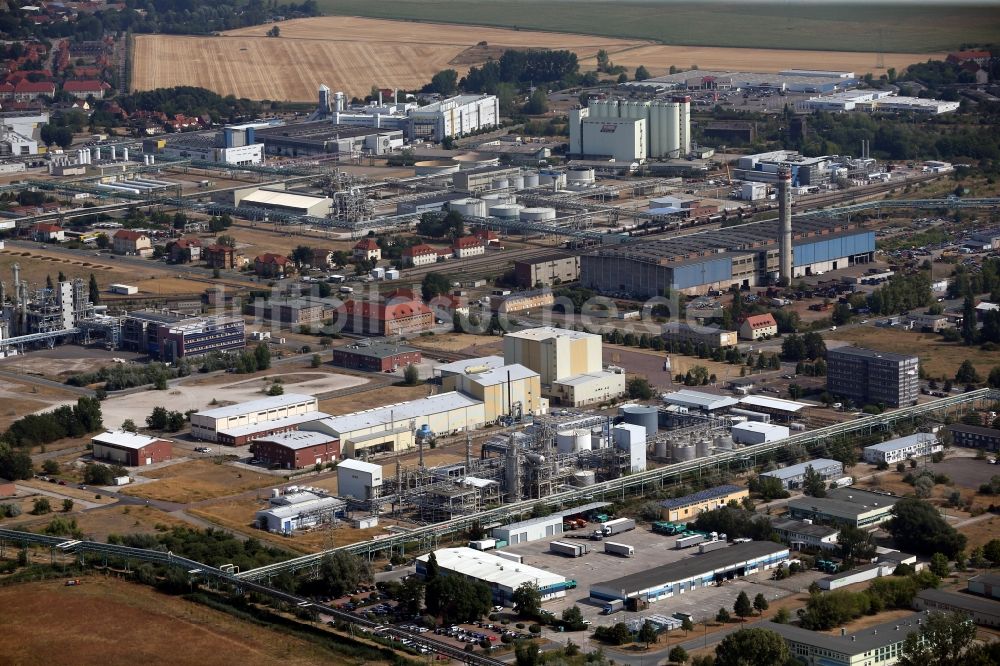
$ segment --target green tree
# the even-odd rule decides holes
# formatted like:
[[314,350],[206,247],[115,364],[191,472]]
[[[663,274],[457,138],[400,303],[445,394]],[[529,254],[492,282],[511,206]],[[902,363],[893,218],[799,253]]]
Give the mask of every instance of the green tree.
[[313,254],[312,248],[304,245],[299,245],[292,250],[290,257],[297,268],[301,268],[305,265],[311,265]]
[[682,618],[682,623],[681,627],[684,632],[685,630],[685,636],[694,629],[694,625],[690,617],[686,616]]
[[138,429],[135,423],[132,419],[125,419],[122,424],[121,427],[122,430],[128,432],[136,433]]
[[537,619],[541,610],[542,596],[539,588],[535,583],[529,582],[524,582],[514,592],[512,596],[515,611],[524,617],[532,619]]
[[162,431],[167,429],[169,414],[167,408],[160,406],[155,406],[150,415],[146,417],[146,423],[148,428]]
[[367,583],[374,579],[370,564],[365,560],[353,554],[338,550],[324,556],[320,562],[318,579],[321,585],[333,596],[338,597],[356,589],[362,583]]
[[991,369],[987,381],[987,383],[990,388],[1000,388],[1000,366],[996,366]]
[[31,513],[35,515],[43,515],[51,512],[51,504],[49,499],[45,497],[38,497],[33,500],[33,507]]
[[253,354],[257,370],[265,370],[271,368],[271,352],[268,344],[260,342],[254,350]]
[[419,382],[419,371],[416,365],[412,364],[408,364],[405,368],[403,374],[404,382],[406,385],[413,386]]
[[987,560],[995,567],[1000,565],[1000,539],[992,539],[982,547],[982,556]]
[[640,400],[648,400],[652,398],[653,394],[652,388],[649,383],[648,378],[637,376],[628,380],[627,385],[627,391],[629,398]]
[[678,645],[671,649],[668,655],[668,661],[679,664],[685,664],[689,658],[687,651],[682,646]]
[[753,607],[761,616],[763,612],[769,608],[769,604],[766,598],[763,593],[758,593],[755,597],[753,601]]
[[950,566],[948,558],[943,554],[938,552],[932,555],[929,566],[931,572],[937,576],[942,578],[947,576],[950,572]]
[[826,496],[826,485],[818,471],[813,469],[812,465],[808,465],[805,470],[803,484],[802,483],[804,495],[821,498]]
[[971,645],[976,635],[976,628],[967,615],[960,613],[945,613],[934,611],[929,614],[921,625],[919,632],[910,633],[904,641],[899,662],[900,666],[925,666],[929,664],[936,666],[958,666],[964,663],[963,654]]
[[838,544],[840,548],[840,554],[843,559],[854,562],[859,560],[870,559],[875,553],[875,546],[872,540],[872,533],[852,525],[848,524],[839,527],[838,536]]
[[547,113],[549,108],[547,92],[544,87],[538,86],[530,96],[528,101],[523,108],[523,112],[528,115],[541,115]]
[[738,595],[733,607],[734,611],[742,620],[753,614],[753,606],[748,596],[745,591],[740,591],[739,595]]
[[780,635],[772,631],[759,628],[742,629],[727,636],[722,640],[716,649],[716,666],[772,666],[785,664],[791,656],[786,643]]
[[[425,601],[429,612],[434,615],[439,615],[445,623],[469,622],[477,620],[490,611],[492,600],[492,595],[488,586],[481,581],[467,579],[457,576],[438,576],[426,584]],[[432,600],[436,607],[432,609]]]
[[967,359],[963,361],[955,375],[955,382],[962,384],[975,384],[980,382],[981,378],[970,360]]
[[74,506],[74,500],[67,498],[62,501],[62,512],[69,512],[73,510]]
[[539,645],[530,641],[520,640],[515,643],[515,666],[539,666],[542,662]]
[[567,631],[581,631],[587,628],[579,606],[574,605],[563,610],[561,617],[564,626]]
[[58,462],[52,459],[46,459],[42,464],[42,471],[48,474],[53,475],[58,473],[60,468]]
[[716,617],[716,622],[723,623],[728,623],[731,619],[731,615],[727,609],[723,607],[718,610]]
[[284,388],[282,384],[277,382],[273,382],[270,386],[267,391],[267,396],[278,396],[284,394]]
[[643,81],[651,78],[650,72],[648,70],[645,66],[640,65],[636,69],[634,73],[634,81]]
[[909,497],[903,497],[893,507],[892,512],[893,518],[887,523],[887,528],[894,538],[896,545],[904,551],[916,554],[931,555],[937,551],[951,558],[965,547],[967,539],[944,520],[936,507],[921,499]]
[[100,304],[100,290],[95,275],[91,272],[89,279],[89,301],[95,305]]
[[962,339],[966,345],[973,345],[976,339],[976,311],[973,296],[967,295],[964,300],[963,307],[963,318],[961,332]]
[[647,620],[643,624],[638,634],[638,640],[643,642],[648,649],[650,643],[656,643],[658,638],[656,630],[651,621]]
[[411,617],[417,615],[420,611],[424,590],[424,583],[418,578],[414,576],[408,576],[400,585],[395,597],[398,602],[399,608],[407,615]]
[[791,383],[788,388],[789,397],[793,400],[798,400],[802,395],[802,389],[800,385],[796,383]]
[[421,284],[421,293],[425,301],[429,301],[436,296],[441,295],[446,295],[451,288],[451,280],[446,276],[440,273],[434,272],[429,272],[423,278]]
[[91,463],[85,466],[83,477],[84,482],[89,485],[106,486],[114,483],[114,474],[109,466]]
[[773,619],[774,622],[781,624],[786,624],[790,622],[791,617],[790,613],[787,608],[782,607],[778,610]]
[[309,365],[313,368],[319,368],[322,364],[322,359],[319,353],[313,354]]
[[452,69],[445,69],[434,74],[429,85],[425,88],[427,92],[433,92],[445,96],[449,96],[454,95],[457,90],[458,78],[458,74],[456,70]]

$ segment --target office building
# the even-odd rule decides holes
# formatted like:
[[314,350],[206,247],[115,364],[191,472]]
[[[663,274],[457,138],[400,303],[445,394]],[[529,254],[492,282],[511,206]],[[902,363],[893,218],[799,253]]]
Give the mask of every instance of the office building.
[[839,547],[838,540],[839,530],[835,527],[827,526],[813,523],[806,520],[782,519],[772,521],[772,527],[782,540],[794,549],[799,550],[806,548],[814,548],[833,549]]
[[990,627],[1000,627],[1000,601],[963,592],[949,591],[931,588],[918,591],[912,603],[917,610],[926,611],[954,612],[967,615],[975,625]]
[[362,340],[352,344],[334,348],[332,354],[332,363],[337,366],[371,372],[392,372],[412,364],[419,364],[423,357],[419,350],[405,345],[377,340]]
[[496,127],[500,120],[499,99],[493,95],[458,95],[411,110],[408,115],[408,136],[410,140],[439,142],[445,139],[463,136],[485,129]]
[[769,621],[758,624],[761,628],[778,633],[786,642],[793,658],[807,666],[891,666],[897,663],[902,653],[903,643],[908,635],[920,631],[920,620],[927,618],[918,612],[908,616],[849,633],[844,631],[840,635],[808,630],[792,624],[781,624]]
[[953,445],[981,449],[995,452],[1000,450],[1000,430],[989,427],[960,424],[949,425],[947,430],[951,433]]
[[851,400],[858,405],[881,404],[890,407],[899,407],[914,404],[919,394],[919,360],[917,356],[872,350],[858,347],[846,346],[827,350],[827,390],[835,396]]
[[827,481],[841,477],[843,473],[843,464],[835,460],[819,458],[779,469],[761,473],[760,476],[778,479],[786,489],[800,488],[804,480],[807,469],[811,467],[814,472],[818,474],[822,480]]
[[936,436],[930,433],[915,433],[915,434],[894,439],[865,447],[863,451],[863,457],[865,461],[874,464],[887,464],[892,465],[911,458],[930,455],[943,449],[938,442]]
[[748,488],[727,484],[677,498],[661,501],[661,516],[662,520],[674,522],[687,522],[695,520],[700,513],[717,509],[726,505],[731,501],[741,502],[744,498],[749,497]]
[[794,519],[807,520],[829,524],[845,524],[860,528],[872,529],[892,518],[892,509],[899,497],[866,491],[851,487],[829,490],[824,498],[805,496],[788,501],[789,516]]
[[[457,575],[486,584],[490,589],[494,602],[501,605],[512,605],[514,592],[522,585],[530,583],[538,587],[543,602],[553,599],[565,597],[568,581],[564,576],[523,564],[517,564],[493,554],[466,547],[435,549],[434,554],[440,575]],[[429,555],[422,555],[416,558],[416,570],[418,575],[425,576]]]

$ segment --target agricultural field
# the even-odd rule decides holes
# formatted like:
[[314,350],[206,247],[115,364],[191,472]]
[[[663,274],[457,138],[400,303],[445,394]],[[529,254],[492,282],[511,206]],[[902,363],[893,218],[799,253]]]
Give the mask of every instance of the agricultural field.
[[64,663],[107,664],[162,663],[166,660],[175,665],[209,666],[237,663],[297,666],[321,663],[355,664],[359,662],[292,635],[245,621],[176,596],[163,594],[145,586],[93,576],[83,578],[80,586],[65,587],[62,580],[13,585],[0,589],[0,606],[19,609],[5,618],[6,631],[0,633],[0,653],[5,663],[26,666]]
[[619,0],[553,0],[542,4],[528,0],[496,0],[487,4],[477,0],[385,0],[376,3],[363,0],[318,0],[319,9],[330,14],[506,27],[518,30],[541,30],[651,40],[666,44],[750,48],[817,49],[835,51],[931,52],[954,49],[965,43],[992,43],[1000,30],[1000,14],[987,5],[948,3],[933,5],[882,3],[802,3],[772,2],[750,3],[711,3]]
[[226,496],[278,484],[281,480],[273,476],[238,468],[211,460],[205,459],[178,463],[147,472],[143,472],[142,476],[155,480],[126,487],[120,492],[136,497],[183,503],[189,503]]
[[[496,56],[506,48],[552,48],[574,50],[586,68],[593,66],[597,50],[606,49],[613,61],[631,68],[644,64],[653,73],[664,73],[670,66],[729,67],[775,71],[791,68],[843,69],[863,72],[875,69],[877,59],[870,38],[858,43],[856,53],[845,47],[833,52],[816,51],[817,41],[804,41],[798,50],[774,49],[774,44],[794,48],[782,40],[746,45],[735,42],[706,42],[709,46],[688,47],[696,42],[675,41],[671,47],[650,41],[658,36],[631,36],[627,30],[610,37],[591,36],[585,29],[574,35],[566,24],[550,26],[560,32],[551,32],[337,16],[282,21],[280,39],[264,36],[270,26],[257,26],[231,31],[214,38],[140,34],[135,39],[132,88],[138,90],[179,85],[197,85],[225,94],[254,99],[313,101],[320,82],[355,97],[367,94],[373,85],[410,90],[424,86],[438,70],[453,68],[463,76],[471,66]],[[931,53],[914,47],[911,51],[883,53],[885,66],[899,69],[930,57]],[[546,14],[551,8],[534,5],[520,16]],[[754,46],[754,50],[710,47],[720,43]],[[478,5],[477,13],[488,23],[492,6]],[[438,5],[421,3],[431,14]],[[580,13],[560,12],[561,19]],[[447,19],[463,22],[460,13]]]

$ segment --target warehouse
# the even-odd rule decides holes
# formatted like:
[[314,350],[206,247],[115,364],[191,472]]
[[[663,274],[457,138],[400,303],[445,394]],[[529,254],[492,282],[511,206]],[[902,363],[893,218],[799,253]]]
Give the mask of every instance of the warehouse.
[[1000,599],[1000,574],[986,572],[972,577],[968,581],[967,588],[969,593],[996,599]]
[[698,69],[659,76],[644,80],[625,83],[625,87],[658,92],[684,90],[780,91],[806,93],[827,93],[854,88],[858,83],[858,79],[853,72],[834,72],[791,69],[776,73],[710,70]]
[[972,595],[967,593],[947,591],[932,588],[919,591],[914,599],[914,606],[917,610],[926,611],[934,610],[945,612],[956,612],[968,615],[977,626],[1000,627],[1000,602],[995,600]]
[[94,459],[105,460],[128,467],[144,466],[161,462],[171,459],[172,455],[172,445],[169,441],[150,437],[126,431],[108,431],[91,439]]
[[334,365],[347,368],[371,372],[392,372],[411,364],[419,364],[422,360],[422,355],[420,351],[414,348],[396,343],[373,340],[374,341],[362,341],[346,346],[334,348],[332,360]]
[[293,215],[319,217],[325,217],[330,214],[333,200],[329,198],[301,193],[285,191],[282,186],[271,186],[265,187],[254,187],[241,189],[234,192],[234,204],[238,207],[260,209]]
[[741,502],[750,495],[748,489],[743,487],[728,484],[697,492],[682,497],[665,500],[660,503],[662,520],[673,522],[686,522],[694,520],[700,513],[717,509],[726,505],[731,501]]
[[927,618],[918,613],[909,615],[850,633],[843,631],[838,634],[807,630],[793,624],[782,624],[770,621],[760,622],[759,627],[776,633],[784,639],[793,657],[804,664],[830,666],[867,666],[871,664],[886,666],[897,663],[902,653],[903,643],[909,634],[920,631],[920,620]]
[[330,417],[327,413],[316,411],[312,411],[255,423],[221,429],[216,432],[216,442],[228,446],[243,446],[256,439],[267,437],[278,434],[297,430],[302,424]]
[[670,597],[700,588],[714,586],[723,580],[730,580],[772,569],[788,559],[790,553],[786,545],[754,541],[737,544],[637,573],[595,584],[590,586],[590,598],[598,602],[619,600],[623,601],[631,597],[654,601]]
[[863,457],[865,461],[874,464],[886,464],[890,465],[916,457],[930,455],[943,449],[942,445],[938,443],[936,436],[930,433],[915,433],[915,434],[894,439],[865,447],[863,451]]
[[289,393],[278,396],[274,396],[194,413],[190,418],[192,436],[199,440],[216,441],[218,432],[241,426],[260,424],[267,421],[318,411],[318,401],[314,396],[302,394]]
[[548,401],[542,397],[539,373],[519,364],[512,364],[475,372],[470,372],[479,368],[469,368],[465,373],[455,376],[455,389],[483,403],[486,423],[491,424],[500,422],[506,417],[519,418],[529,415],[540,416],[548,411]]
[[788,505],[790,518],[810,520],[830,524],[845,524],[860,528],[874,528],[892,518],[892,508],[900,498],[890,495],[877,493],[851,488],[840,488],[827,491],[826,497],[821,498],[808,496],[789,500]]
[[601,118],[582,118],[579,122],[579,148],[581,152],[575,154],[584,158],[608,158],[618,162],[645,161],[647,153],[647,125],[645,120],[640,118],[625,118],[603,117]]
[[285,469],[298,469],[335,462],[339,459],[340,450],[339,441],[323,433],[303,431],[290,431],[256,439],[249,448],[256,458],[268,465],[275,465]]
[[825,481],[841,477],[843,473],[843,464],[835,460],[820,458],[789,466],[784,468],[761,473],[760,476],[778,479],[786,489],[800,488],[804,480],[807,469],[811,468],[814,472],[818,473],[821,479]]
[[816,548],[831,549],[839,547],[838,540],[839,532],[837,528],[813,523],[806,520],[781,519],[772,521],[772,527],[784,543],[789,544],[792,549],[799,550],[806,548]]
[[[491,553],[479,551],[468,547],[438,549],[434,553],[440,573],[446,575],[459,575],[469,579],[480,581],[489,586],[495,603],[509,606],[513,604],[513,594],[522,584],[531,583],[538,587],[543,601],[565,597],[568,582],[566,578],[557,574],[523,564],[514,565],[510,560],[499,557]],[[429,554],[416,557],[416,573],[424,577]]]
[[558,536],[563,533],[563,517],[560,513],[547,516],[525,520],[498,527],[493,528],[491,535],[493,538],[506,541],[510,545],[514,545]]
[[[666,288],[689,295],[702,295],[713,289],[747,288],[767,284],[777,278],[779,269],[778,220],[769,220],[715,230],[709,230],[678,237],[651,240],[614,247],[604,247],[581,257],[581,286],[605,293],[628,294],[638,298],[660,296]],[[793,275],[799,277],[871,262],[875,248],[875,232],[848,223],[828,219],[796,217],[793,236]]]
[[576,374],[553,383],[550,395],[562,405],[574,407],[613,402],[626,394],[626,374],[606,371],[595,371],[587,373]]
[[257,526],[270,532],[289,535],[296,530],[310,528],[336,519],[337,514],[345,512],[346,502],[333,497],[321,497],[309,492],[298,492],[278,496],[270,499],[271,506],[267,509],[255,512],[255,521]]
[[708,413],[722,412],[738,404],[738,400],[732,397],[685,389],[662,395],[663,402],[667,404]]
[[421,428],[426,424],[435,435],[444,435],[475,429],[486,423],[484,406],[482,402],[457,392],[447,392],[420,399],[329,418],[304,424],[301,429],[325,433],[340,440],[342,455],[353,458],[388,451],[398,452],[412,448],[416,445],[414,427]]
[[447,138],[461,137],[482,130],[496,127],[500,120],[499,99],[493,95],[459,95],[410,110],[408,114],[408,138],[413,141],[425,141],[440,142]]
[[403,131],[397,129],[382,129],[333,124],[327,121],[315,121],[262,129],[257,132],[257,139],[263,143],[266,154],[293,157],[324,155],[340,155],[349,157],[362,154],[375,155],[382,155],[403,147],[404,141]]
[[514,263],[515,276],[518,286],[523,289],[531,289],[539,287],[551,287],[565,283],[574,282],[579,278],[580,256],[557,252],[532,259],[518,260]]
[[475,168],[457,171],[452,177],[452,182],[455,189],[463,192],[474,193],[484,190],[507,188],[510,178],[521,175],[521,169],[517,167],[501,166],[483,166]]
[[805,403],[759,395],[749,395],[739,400],[741,408],[752,411],[771,415],[782,420],[788,420],[799,416],[800,412],[809,405]]
[[378,496],[383,480],[383,471],[381,465],[353,459],[348,459],[341,462],[337,467],[338,493],[342,496],[362,500],[370,499]]

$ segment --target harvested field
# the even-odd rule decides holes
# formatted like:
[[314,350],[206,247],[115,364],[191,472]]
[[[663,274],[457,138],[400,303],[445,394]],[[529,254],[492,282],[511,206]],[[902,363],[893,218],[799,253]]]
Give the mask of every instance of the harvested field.
[[[185,521],[150,506],[128,506],[114,505],[72,514],[85,538],[103,542],[112,534],[158,534],[157,525],[169,528],[176,526],[190,526]],[[18,529],[40,529],[51,521],[54,514],[37,518],[18,527]],[[90,494],[91,501],[95,495]]]
[[148,478],[152,478],[157,480],[125,488],[122,493],[137,497],[182,503],[187,503],[227,496],[267,486],[275,485],[281,481],[272,476],[234,467],[209,460],[196,460],[167,466],[142,474]]
[[[296,227],[290,227],[288,231],[277,232],[261,226],[255,226],[246,222],[237,222],[225,232],[236,239],[238,248],[248,256],[253,256],[265,252],[274,252],[289,256],[297,246],[304,245],[336,251],[340,250],[349,251],[357,241],[339,240],[331,232],[301,230]],[[202,235],[203,239],[213,238],[213,235]]]
[[971,361],[981,376],[985,378],[993,367],[1000,364],[1000,351],[985,351],[977,347],[967,347],[959,343],[944,342],[940,335],[935,334],[904,331],[894,328],[881,328],[865,326],[836,332],[826,337],[830,339],[889,352],[915,354],[919,356],[922,368],[932,377],[953,379],[961,363],[967,358]]
[[0,606],[19,609],[6,617],[6,631],[0,635],[0,653],[5,663],[25,666],[74,663],[115,665],[143,663],[206,666],[240,663],[296,666],[323,663],[356,664],[360,662],[305,640],[242,620],[179,597],[159,593],[147,586],[91,576],[83,578],[81,586],[65,587],[62,580],[14,585],[0,589]]

